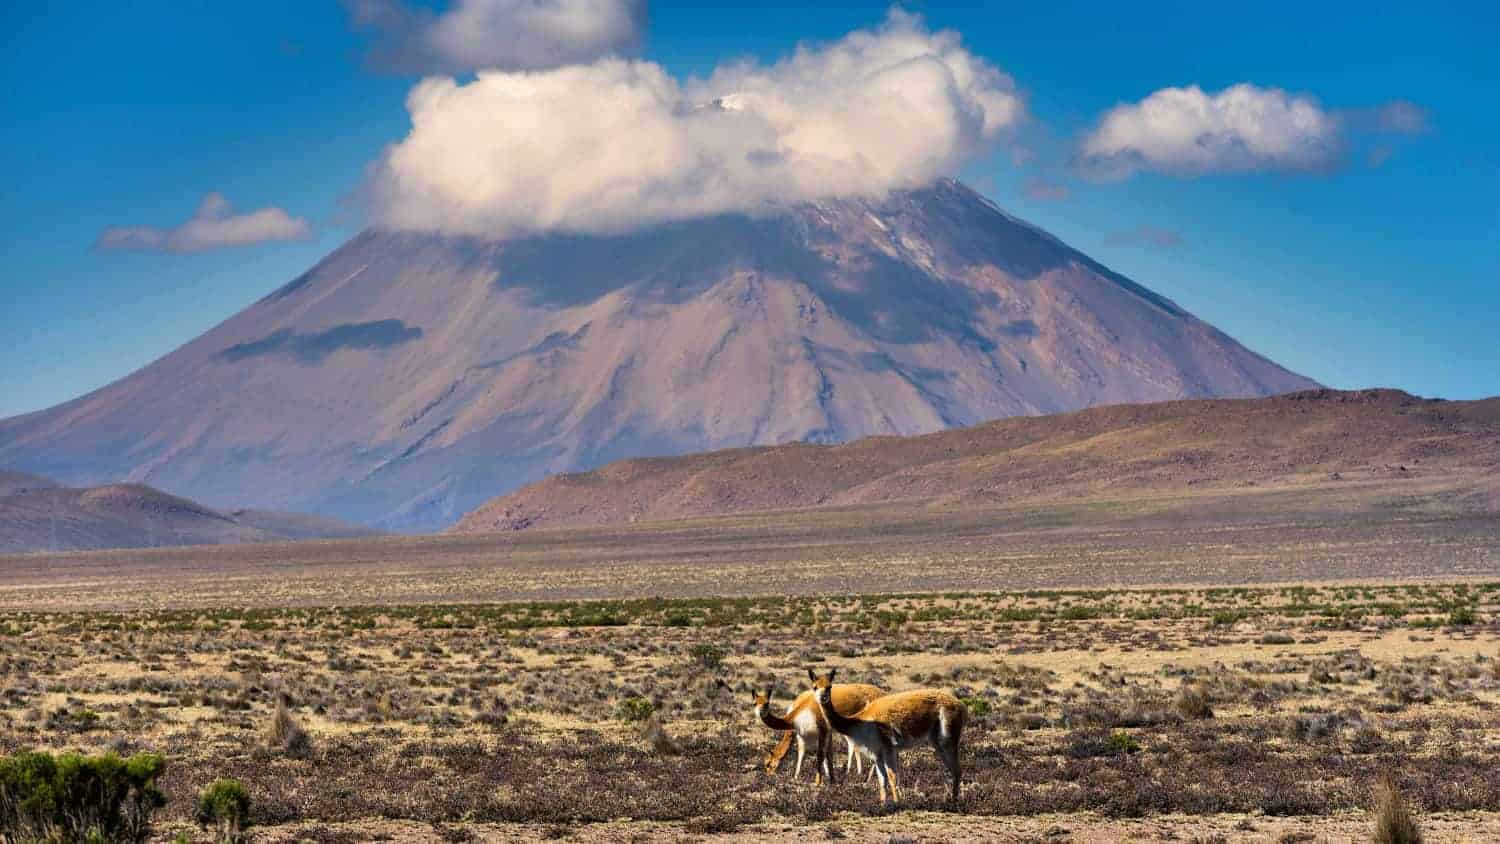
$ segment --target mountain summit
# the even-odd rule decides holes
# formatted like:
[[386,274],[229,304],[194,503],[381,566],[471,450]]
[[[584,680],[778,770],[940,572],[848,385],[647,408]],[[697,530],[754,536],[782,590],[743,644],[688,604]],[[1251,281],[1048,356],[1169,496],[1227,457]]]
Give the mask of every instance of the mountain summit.
[[449,525],[480,502],[550,474],[588,469],[623,457],[676,454],[734,446],[924,433],[1000,417],[1180,398],[1261,396],[1316,386],[1250,351],[1174,304],[1014,217],[956,181],[873,200],[824,201],[759,216],[720,216],[615,235],[539,235],[502,241],[370,229],[352,239],[304,275],[155,363],[103,389],[58,407],[0,422],[0,464],[78,485],[130,480],[218,505],[309,511],[393,529],[424,530]]

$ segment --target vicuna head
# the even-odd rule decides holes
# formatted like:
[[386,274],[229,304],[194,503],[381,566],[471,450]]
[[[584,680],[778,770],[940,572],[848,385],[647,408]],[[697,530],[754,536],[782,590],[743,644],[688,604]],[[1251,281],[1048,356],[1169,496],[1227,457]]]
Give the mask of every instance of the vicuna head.
[[818,675],[812,668],[808,668],[807,672],[812,685],[813,691],[819,702],[826,707],[831,707],[831,693],[833,682],[837,668],[830,668],[825,675]]
[[751,690],[753,704],[754,708],[758,710],[769,706],[774,690],[774,686],[767,686],[764,691]]

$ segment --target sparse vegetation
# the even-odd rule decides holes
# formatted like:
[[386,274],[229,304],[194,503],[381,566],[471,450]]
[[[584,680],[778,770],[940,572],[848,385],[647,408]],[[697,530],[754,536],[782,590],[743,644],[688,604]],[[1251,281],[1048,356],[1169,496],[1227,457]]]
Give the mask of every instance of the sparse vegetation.
[[642,732],[642,736],[657,754],[669,756],[679,754],[681,751],[679,746],[666,731],[656,716],[652,715],[646,719]]
[[1212,718],[1214,714],[1206,692],[1196,685],[1184,684],[1178,691],[1174,701],[1174,708],[1179,715],[1187,719],[1201,719]]
[[[791,598],[634,599],[627,601],[78,613],[13,612],[1,616],[0,679],[0,754],[37,746],[159,751],[173,760],[157,825],[191,826],[206,788],[231,777],[256,799],[245,817],[271,840],[354,840],[344,823],[409,824],[445,840],[483,840],[521,823],[530,838],[558,829],[570,840],[590,840],[592,827],[626,817],[686,829],[756,835],[778,823],[827,824],[864,841],[868,824],[902,835],[905,815],[876,816],[871,791],[857,775],[815,792],[758,766],[777,738],[749,718],[749,690],[777,683],[781,705],[805,683],[807,665],[838,666],[839,676],[893,688],[934,685],[954,691],[972,715],[963,745],[965,822],[1003,837],[1019,827],[1041,840],[1058,817],[1087,812],[1079,826],[1127,830],[1136,818],[1252,818],[1266,840],[1308,829],[1365,837],[1376,772],[1400,768],[1410,804],[1485,825],[1500,816],[1500,739],[1498,583],[1116,590],[1041,590]],[[943,810],[944,773],[930,752],[904,753],[906,808]],[[1239,835],[1227,822],[1205,821],[1179,838]],[[1475,608],[1475,625],[1447,626],[1448,612],[1461,605]],[[1395,601],[1412,609],[1403,617],[1361,609]],[[1242,620],[1215,627],[1212,616],[1227,609]],[[715,669],[704,663],[705,642],[718,651]],[[1291,644],[1264,642],[1267,630],[1286,635]],[[638,834],[627,826],[609,835],[628,841]]]
[[1477,617],[1472,607],[1466,606],[1459,606],[1454,608],[1448,613],[1447,623],[1452,626],[1469,626],[1477,623]]
[[725,657],[725,653],[723,649],[715,645],[707,643],[700,643],[693,646],[690,650],[690,654],[695,663],[705,669],[713,670],[720,667]]

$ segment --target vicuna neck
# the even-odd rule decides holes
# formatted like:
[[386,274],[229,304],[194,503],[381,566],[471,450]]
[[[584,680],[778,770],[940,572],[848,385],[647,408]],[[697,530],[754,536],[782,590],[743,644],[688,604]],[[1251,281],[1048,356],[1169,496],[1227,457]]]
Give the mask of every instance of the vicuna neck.
[[824,687],[817,691],[816,698],[825,717],[833,728],[840,733],[849,733],[858,722],[839,713],[832,704],[831,695],[831,687]]
[[794,725],[773,713],[768,704],[758,704],[756,707],[756,713],[763,724],[771,729],[782,731],[790,731],[795,729]]

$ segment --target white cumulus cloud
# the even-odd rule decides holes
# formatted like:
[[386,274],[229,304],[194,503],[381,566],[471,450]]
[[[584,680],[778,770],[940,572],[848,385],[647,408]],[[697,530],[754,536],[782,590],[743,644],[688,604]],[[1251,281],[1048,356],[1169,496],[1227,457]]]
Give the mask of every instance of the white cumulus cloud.
[[400,0],[344,0],[355,25],[378,33],[371,57],[377,64],[399,71],[453,73],[482,69],[533,70],[591,61],[603,56],[632,49],[639,41],[645,18],[646,0],[456,0],[441,14]]
[[181,225],[167,229],[145,226],[114,226],[103,229],[95,245],[98,249],[113,251],[157,251],[177,253],[196,252],[275,240],[286,240],[304,237],[310,233],[310,225],[305,219],[291,215],[281,208],[269,207],[238,214],[234,213],[231,204],[222,194],[216,192],[205,195],[193,216]]
[[896,188],[921,186],[950,171],[1024,116],[1024,104],[1009,77],[964,49],[956,32],[931,32],[915,17],[895,10],[877,29],[856,31],[831,44],[802,47],[774,65],[743,61],[720,67],[706,79],[676,80],[656,63],[615,59],[539,72],[482,72],[468,84],[441,77],[425,79],[407,97],[413,128],[374,164],[368,186],[377,222],[388,227],[498,236],[536,230],[607,231],[724,212],[753,212],[768,206],[836,196],[875,196]]
[[1162,88],[1136,103],[1122,104],[1107,112],[1081,143],[1078,162],[1086,172],[1105,178],[1121,178],[1142,170],[1182,175],[1242,171],[1318,171],[1336,164],[1344,150],[1341,120],[1309,97],[1241,83],[1217,93],[1207,93],[1197,86]]

